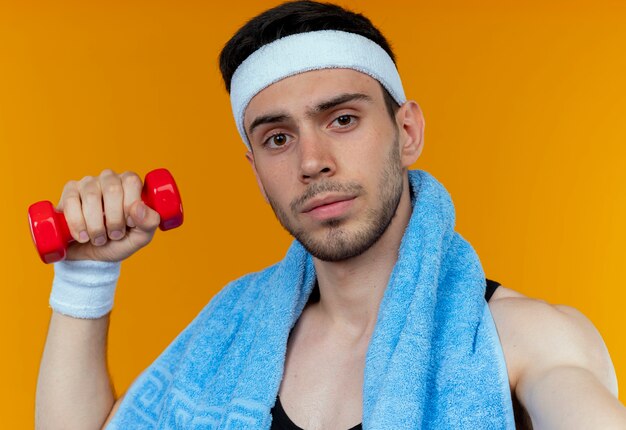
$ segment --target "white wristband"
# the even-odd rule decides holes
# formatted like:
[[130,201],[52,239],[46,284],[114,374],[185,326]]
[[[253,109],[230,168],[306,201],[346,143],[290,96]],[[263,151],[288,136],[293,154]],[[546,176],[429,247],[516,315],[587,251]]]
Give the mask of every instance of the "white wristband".
[[120,274],[121,262],[110,262],[86,260],[78,260],[70,261],[64,260],[54,264],[55,275],[49,302],[52,309],[58,312],[75,318],[94,319],[104,316],[111,311],[117,282]]

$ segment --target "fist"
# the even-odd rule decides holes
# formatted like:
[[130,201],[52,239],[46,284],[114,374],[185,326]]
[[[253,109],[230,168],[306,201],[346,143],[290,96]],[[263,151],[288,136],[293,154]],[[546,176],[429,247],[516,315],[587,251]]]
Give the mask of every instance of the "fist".
[[136,173],[127,171],[118,175],[110,169],[104,169],[98,177],[86,176],[78,181],[70,181],[65,185],[56,210],[63,211],[70,233],[75,240],[68,246],[66,260],[122,261],[151,242],[161,218],[158,213],[144,204],[141,199],[142,180]]

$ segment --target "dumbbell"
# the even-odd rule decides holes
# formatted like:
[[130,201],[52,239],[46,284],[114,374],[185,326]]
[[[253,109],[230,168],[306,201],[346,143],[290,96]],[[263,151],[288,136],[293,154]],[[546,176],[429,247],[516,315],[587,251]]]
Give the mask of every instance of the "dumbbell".
[[[65,259],[67,252],[68,245],[76,240],[71,236],[63,211],[57,211],[50,201],[40,201],[29,206],[28,213],[31,235],[40,257],[44,263],[53,263]],[[160,223],[159,228],[164,231],[179,227],[183,222],[183,211],[181,197],[173,177],[167,169],[161,168],[151,171],[146,175],[141,195],[141,200],[160,215]]]

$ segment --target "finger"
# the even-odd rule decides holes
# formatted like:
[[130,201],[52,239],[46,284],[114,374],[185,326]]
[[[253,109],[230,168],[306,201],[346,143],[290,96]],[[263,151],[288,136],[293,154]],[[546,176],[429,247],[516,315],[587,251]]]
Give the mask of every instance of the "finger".
[[88,233],[92,243],[96,246],[103,246],[106,242],[106,231],[103,216],[102,195],[98,180],[92,177],[88,176],[82,179],[79,183],[79,189],[82,206],[82,210]]
[[84,243],[89,241],[89,237],[83,215],[78,187],[78,183],[75,181],[69,181],[66,185],[62,194],[59,205],[57,205],[57,209],[62,210],[72,237],[80,243]]
[[124,216],[126,223],[129,227],[135,227],[135,224],[131,215],[131,207],[137,200],[141,200],[141,194],[143,185],[140,177],[135,172],[126,171],[119,176],[123,187],[124,212]]
[[126,231],[123,204],[123,190],[121,182],[117,174],[109,169],[105,169],[100,175],[100,188],[102,193],[102,197],[104,209],[104,214],[106,229],[108,233],[108,237],[113,240],[118,240],[124,237]]
[[136,230],[139,230],[150,235],[154,233],[160,222],[160,216],[157,212],[146,205],[146,204],[138,200],[131,208],[131,215],[136,225]]
[[132,243],[135,248],[139,249],[147,245],[152,239],[160,221],[160,217],[158,213],[144,204],[141,200],[137,200],[131,207],[131,216],[135,224],[134,228],[129,229],[127,236],[130,243]]

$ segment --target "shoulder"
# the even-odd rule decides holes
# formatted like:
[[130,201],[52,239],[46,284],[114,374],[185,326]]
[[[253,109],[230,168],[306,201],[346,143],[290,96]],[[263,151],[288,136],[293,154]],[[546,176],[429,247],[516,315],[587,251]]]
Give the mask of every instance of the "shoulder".
[[502,344],[512,389],[515,390],[520,382],[561,367],[573,367],[590,372],[615,396],[617,396],[617,381],[614,368],[606,346],[600,334],[594,325],[582,312],[571,306],[551,304],[543,300],[530,298],[512,289],[500,286],[493,295],[489,305]]

